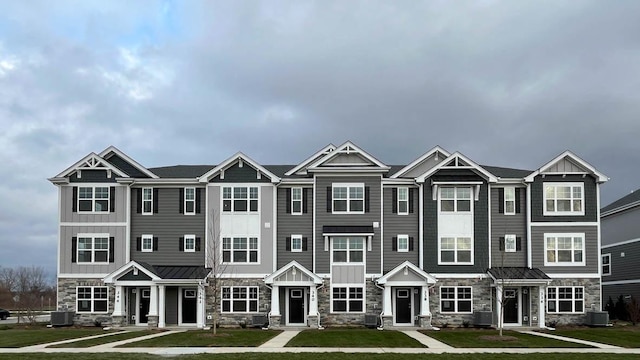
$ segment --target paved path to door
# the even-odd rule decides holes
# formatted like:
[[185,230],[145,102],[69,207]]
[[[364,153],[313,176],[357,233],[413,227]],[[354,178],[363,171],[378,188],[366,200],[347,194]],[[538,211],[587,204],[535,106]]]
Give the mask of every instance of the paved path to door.
[[617,346],[606,344],[589,341],[580,339],[566,337],[547,333],[543,333],[534,331],[518,331],[525,334],[526,334],[560,340],[568,342],[572,342],[581,344],[591,346],[602,349],[623,349]]

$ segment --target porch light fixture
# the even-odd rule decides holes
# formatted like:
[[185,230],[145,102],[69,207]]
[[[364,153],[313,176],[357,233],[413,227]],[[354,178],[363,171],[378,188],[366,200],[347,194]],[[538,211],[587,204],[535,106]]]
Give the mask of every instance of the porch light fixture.
[[404,272],[403,272],[405,276],[408,275],[408,268],[406,265],[404,268]]

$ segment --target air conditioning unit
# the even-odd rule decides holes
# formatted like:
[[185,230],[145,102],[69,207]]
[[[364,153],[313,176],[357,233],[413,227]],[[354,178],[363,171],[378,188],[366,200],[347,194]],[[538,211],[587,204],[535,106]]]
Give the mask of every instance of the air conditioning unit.
[[69,326],[73,325],[74,321],[75,312],[71,311],[55,311],[51,312],[50,321],[52,326]]
[[591,326],[607,326],[609,322],[609,316],[608,312],[604,311],[588,311],[586,315],[586,325]]
[[493,315],[492,311],[477,311],[473,313],[473,325],[476,327],[489,327],[492,325]]
[[266,315],[253,315],[252,317],[251,326],[254,327],[263,327],[268,326],[269,321]]
[[378,324],[378,316],[375,314],[365,314],[364,323],[365,327],[367,327],[372,328],[377,326]]

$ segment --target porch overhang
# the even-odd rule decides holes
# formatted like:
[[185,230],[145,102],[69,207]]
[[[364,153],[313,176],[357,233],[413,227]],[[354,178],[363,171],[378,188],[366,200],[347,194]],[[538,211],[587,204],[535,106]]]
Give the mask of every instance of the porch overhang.
[[353,235],[372,236],[374,235],[374,228],[372,225],[364,226],[328,226],[324,225],[323,228],[323,236]]
[[121,267],[105,277],[103,280],[106,283],[129,286],[133,284],[151,283],[152,284],[199,284],[205,282],[211,271],[211,269],[198,266],[161,266],[153,265],[143,262],[130,261],[130,262]]
[[[384,285],[388,283],[392,283],[400,285],[412,285],[423,284],[425,283],[431,285],[436,283],[437,279],[433,276],[425,272],[409,261],[405,261],[397,266],[393,269],[383,276],[376,280],[376,283],[380,285]],[[418,275],[419,281],[413,280],[402,280],[402,276],[409,276],[410,271],[414,276]]]
[[539,285],[548,285],[552,280],[548,275],[538,268],[516,267],[503,267],[499,268],[491,268],[486,272],[493,281],[493,285]]
[[266,285],[315,285],[319,285],[323,283],[322,278],[307,269],[296,261],[294,260],[268,276],[264,279]]

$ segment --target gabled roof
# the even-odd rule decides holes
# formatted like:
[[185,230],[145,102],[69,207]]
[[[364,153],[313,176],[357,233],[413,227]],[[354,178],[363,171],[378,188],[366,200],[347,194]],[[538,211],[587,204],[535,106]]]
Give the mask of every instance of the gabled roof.
[[606,206],[601,209],[601,217],[632,208],[640,205],[640,188]]
[[377,283],[381,285],[384,284],[391,278],[400,272],[406,270],[404,269],[410,270],[421,277],[429,284],[436,284],[437,279],[431,275],[425,272],[415,265],[409,261],[405,261],[397,266],[393,269],[383,276],[376,280],[376,284]]
[[[347,141],[325,156],[322,157],[307,167],[307,171],[316,171],[321,170],[324,168],[334,170],[347,170],[351,169],[356,170],[368,170],[372,169],[385,172],[389,170],[389,167],[351,142]],[[341,164],[330,164],[331,160],[335,159],[342,154],[348,154],[346,155],[356,154],[368,163],[356,164],[345,163]]]
[[280,181],[280,178],[241,152],[239,152],[234,155],[223,162],[214,168],[199,177],[200,182],[207,182],[216,175],[234,164],[239,161],[247,164],[254,168],[255,170],[260,172],[269,177],[272,183],[276,183]]
[[[526,177],[525,178],[525,182],[533,182],[536,176],[543,173],[550,174],[590,174],[596,177],[597,181],[601,183],[610,180],[607,176],[597,170],[592,166],[568,150],[567,150],[550,161]],[[548,172],[548,170],[563,160],[567,160],[581,168],[581,171],[554,171]]]
[[297,261],[293,260],[278,270],[271,274],[267,276],[264,280],[266,284],[273,284],[275,279],[290,270],[294,268],[301,272],[308,277],[313,280],[314,284],[322,284],[323,282],[322,278],[307,269],[303,266],[298,263]]
[[130,176],[114,166],[97,154],[92,152],[86,156],[60,173],[50,180],[58,178],[63,178],[68,176],[74,172],[80,170],[105,170],[110,171],[120,177],[128,177]]
[[538,282],[550,282],[551,278],[541,270],[537,268],[519,267],[501,267],[497,268],[492,268],[488,270],[488,274],[495,282],[502,281]]
[[151,178],[158,178],[158,176],[140,164],[112,145],[107,148],[100,153],[99,156],[106,159],[106,156],[112,153],[117,155],[121,158],[140,171]]
[[522,179],[531,173],[531,170],[526,170],[509,168],[492,166],[482,165],[482,167],[493,174],[499,178],[504,179]]
[[140,263],[133,260],[126,264],[106,276],[103,280],[104,283],[114,283],[117,279],[133,269],[140,271],[147,275],[152,281],[156,281],[162,278],[154,271],[153,267],[146,263],[140,262]]
[[283,175],[290,176],[296,174],[306,174],[306,167],[311,163],[327,155],[336,149],[336,146],[332,144],[329,144],[314,154],[310,157],[306,159],[301,163],[289,170]]
[[469,169],[478,172],[486,177],[489,182],[497,182],[496,176],[491,173],[459,152],[455,152],[444,160],[439,164],[429,170],[420,176],[416,178],[416,182],[423,182],[429,177],[438,171],[445,168],[460,169]]
[[156,174],[161,178],[197,178],[201,176],[209,171],[215,167],[215,165],[176,165],[174,166],[168,166],[151,168],[149,169]]
[[430,150],[414,161],[400,170],[393,174],[390,178],[396,178],[400,177],[409,172],[429,158],[434,155],[439,156],[439,154],[442,154],[444,159],[450,156],[450,153],[438,146],[436,146]]

